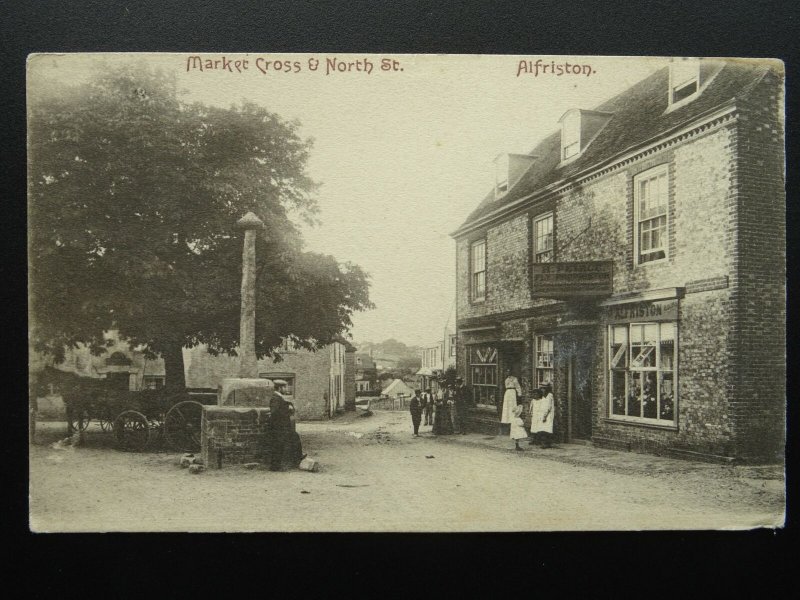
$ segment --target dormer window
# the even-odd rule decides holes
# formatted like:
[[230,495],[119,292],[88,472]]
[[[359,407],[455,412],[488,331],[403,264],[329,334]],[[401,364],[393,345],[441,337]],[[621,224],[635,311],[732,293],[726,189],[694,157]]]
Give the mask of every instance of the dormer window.
[[502,154],[495,158],[495,198],[498,198],[504,195],[508,190],[509,161],[508,154]]
[[571,109],[560,118],[561,128],[561,163],[565,164],[580,156],[596,137],[614,114],[607,112]]
[[502,197],[509,191],[531,166],[537,157],[524,154],[500,154],[495,159],[495,199]]
[[668,96],[668,105],[665,113],[679,108],[693,101],[699,97],[721,70],[724,63],[708,59],[684,58],[676,58],[671,61],[669,65]]
[[573,111],[567,115],[562,123],[562,160],[566,160],[580,153],[580,126],[581,118],[580,111]]
[[670,105],[687,101],[696,95],[700,88],[700,61],[696,59],[677,59],[670,62],[669,83],[669,99]]

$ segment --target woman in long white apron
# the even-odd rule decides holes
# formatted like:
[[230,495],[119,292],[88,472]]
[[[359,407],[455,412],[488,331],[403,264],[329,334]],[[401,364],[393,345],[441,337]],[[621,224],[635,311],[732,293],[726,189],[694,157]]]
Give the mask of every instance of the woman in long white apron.
[[547,383],[542,390],[535,390],[534,397],[531,403],[531,434],[534,439],[538,438],[542,439],[542,447],[546,448],[550,447],[553,430],[554,412],[554,400],[551,387]]
[[514,411],[518,405],[518,400],[522,393],[522,388],[517,378],[513,375],[509,368],[506,372],[506,378],[504,384],[505,392],[504,392],[500,423],[505,424],[511,424],[514,418]]

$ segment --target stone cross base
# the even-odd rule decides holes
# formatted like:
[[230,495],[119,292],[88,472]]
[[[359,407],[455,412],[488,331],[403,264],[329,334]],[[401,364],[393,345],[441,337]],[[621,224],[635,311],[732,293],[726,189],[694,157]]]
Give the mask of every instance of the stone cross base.
[[201,442],[201,456],[204,464],[211,470],[226,466],[265,461],[268,456],[268,438],[267,427],[270,409],[267,407],[203,406]]

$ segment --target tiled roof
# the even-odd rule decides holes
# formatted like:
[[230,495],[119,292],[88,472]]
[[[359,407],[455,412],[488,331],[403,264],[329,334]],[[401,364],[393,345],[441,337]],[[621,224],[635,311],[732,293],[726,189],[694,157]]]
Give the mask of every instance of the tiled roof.
[[[621,153],[702,116],[737,98],[744,97],[769,69],[765,63],[741,61],[713,61],[703,60],[703,69],[709,69],[713,77],[698,98],[667,113],[669,67],[662,69],[623,92],[593,109],[613,113],[612,117],[578,158],[559,169],[561,147],[559,130],[548,136],[528,153],[538,158],[504,196],[496,200],[493,188],[454,234],[486,215],[504,206],[562,180],[566,180]],[[565,111],[573,107],[565,106]]]

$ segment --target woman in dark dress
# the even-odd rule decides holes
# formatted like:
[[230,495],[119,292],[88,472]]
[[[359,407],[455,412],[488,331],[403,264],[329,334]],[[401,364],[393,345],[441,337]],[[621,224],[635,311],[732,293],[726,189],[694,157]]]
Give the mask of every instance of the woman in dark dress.
[[445,388],[443,383],[442,392],[441,396],[437,396],[435,403],[435,412],[432,432],[436,435],[449,435],[453,433],[453,428],[451,416],[451,409],[452,391],[449,387]]

